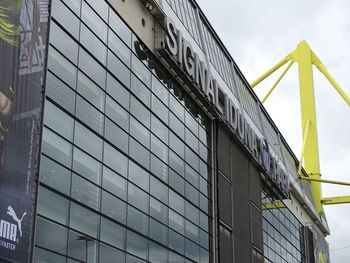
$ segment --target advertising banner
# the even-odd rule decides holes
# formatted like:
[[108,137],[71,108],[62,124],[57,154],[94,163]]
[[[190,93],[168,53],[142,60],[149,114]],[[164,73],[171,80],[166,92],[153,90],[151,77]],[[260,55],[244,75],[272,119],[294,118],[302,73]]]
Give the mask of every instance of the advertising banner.
[[31,247],[34,219],[34,205],[36,186],[38,151],[38,143],[40,139],[40,124],[44,71],[44,67],[46,60],[46,48],[49,13],[49,0],[0,0],[0,7],[0,200],[0,262],[30,262]]

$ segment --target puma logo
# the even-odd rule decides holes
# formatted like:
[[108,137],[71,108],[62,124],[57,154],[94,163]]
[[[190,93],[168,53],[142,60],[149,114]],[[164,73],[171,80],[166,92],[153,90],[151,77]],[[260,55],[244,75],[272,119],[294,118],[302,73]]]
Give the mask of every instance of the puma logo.
[[18,218],[14,210],[11,206],[8,206],[8,209],[7,214],[12,217],[15,222],[17,222],[18,229],[20,234],[20,237],[22,237],[22,231],[21,226],[23,218],[26,216],[26,212],[24,212],[20,220],[19,218]]

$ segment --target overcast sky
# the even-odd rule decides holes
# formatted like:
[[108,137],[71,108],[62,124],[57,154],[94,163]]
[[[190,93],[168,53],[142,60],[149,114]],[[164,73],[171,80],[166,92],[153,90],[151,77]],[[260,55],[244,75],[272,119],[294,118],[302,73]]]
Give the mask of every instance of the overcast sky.
[[[306,40],[344,90],[350,97],[350,1],[346,0],[248,0],[241,1],[237,0],[197,0],[202,9],[249,82],[253,80],[293,50],[300,41]],[[321,74],[314,68],[320,158],[322,178],[345,181],[350,181],[350,108]],[[292,67],[265,104],[268,111],[294,152],[299,157],[302,143],[298,80],[296,65]],[[326,214],[332,234],[326,238],[330,244],[331,258],[331,263],[343,263],[350,262],[350,205],[325,206]],[[350,187],[336,186],[323,184],[323,196],[350,195]],[[261,99],[281,73],[277,73],[258,86],[256,92]]]

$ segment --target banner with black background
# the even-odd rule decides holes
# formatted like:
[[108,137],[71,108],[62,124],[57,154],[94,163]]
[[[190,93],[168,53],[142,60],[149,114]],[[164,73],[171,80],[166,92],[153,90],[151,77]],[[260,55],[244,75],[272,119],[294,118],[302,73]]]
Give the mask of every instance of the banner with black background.
[[0,200],[0,261],[19,262],[30,262],[31,247],[34,219],[34,202],[35,198],[38,154],[38,144],[40,139],[41,127],[39,121],[41,116],[44,69],[46,61],[47,36],[49,16],[49,0],[0,0],[0,7]]

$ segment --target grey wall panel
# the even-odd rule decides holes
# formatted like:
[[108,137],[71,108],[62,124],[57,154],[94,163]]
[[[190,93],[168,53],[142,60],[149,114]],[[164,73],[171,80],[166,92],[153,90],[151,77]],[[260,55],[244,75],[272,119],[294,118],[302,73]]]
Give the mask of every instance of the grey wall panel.
[[225,179],[220,173],[218,176],[218,198],[219,206],[218,204],[219,216],[220,220],[222,220],[227,224],[232,227],[232,206],[231,199],[232,201],[231,194],[231,186],[230,182]]

